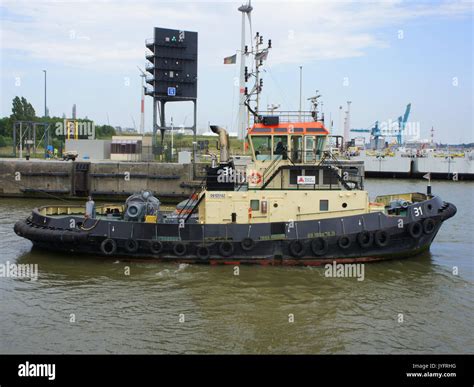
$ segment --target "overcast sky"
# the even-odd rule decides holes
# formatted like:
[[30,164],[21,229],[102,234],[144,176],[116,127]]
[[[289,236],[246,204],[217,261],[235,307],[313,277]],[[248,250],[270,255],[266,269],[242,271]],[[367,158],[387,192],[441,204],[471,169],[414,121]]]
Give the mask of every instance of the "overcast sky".
[[[257,31],[274,43],[265,67],[262,102],[281,104],[281,110],[297,110],[299,102],[299,65],[303,66],[303,92],[305,99],[319,90],[323,97],[325,118],[333,117],[336,132],[340,130],[339,107],[352,100],[351,127],[368,128],[377,120],[384,122],[402,115],[408,102],[412,102],[412,113],[408,121],[420,126],[422,139],[429,137],[431,127],[435,127],[435,140],[445,142],[474,142],[473,115],[473,5],[472,1],[381,1],[257,1],[252,2],[253,33]],[[44,110],[43,83],[43,68],[48,70],[48,104],[50,115],[71,115],[72,105],[76,104],[79,117],[87,116],[98,124],[108,123],[127,127],[140,126],[140,79],[137,66],[145,67],[145,39],[152,37],[154,26],[197,31],[199,40],[198,127],[205,130],[208,122],[225,126],[232,131],[236,129],[238,90],[234,80],[238,75],[238,65],[223,65],[223,58],[239,50],[241,14],[236,10],[242,2],[176,1],[9,1],[1,0],[1,117],[11,113],[11,100],[17,95],[26,97],[41,116]],[[191,106],[180,108],[176,103],[170,112],[176,124],[193,122]],[[146,98],[146,130],[151,131],[151,97]]]

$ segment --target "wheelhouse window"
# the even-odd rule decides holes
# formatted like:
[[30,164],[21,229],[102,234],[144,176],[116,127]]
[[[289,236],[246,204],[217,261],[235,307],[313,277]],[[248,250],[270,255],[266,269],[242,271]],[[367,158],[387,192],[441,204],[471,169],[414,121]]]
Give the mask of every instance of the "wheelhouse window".
[[253,145],[256,160],[267,160],[271,159],[272,147],[272,136],[251,136],[251,140]]
[[284,135],[286,136],[274,136],[273,141],[273,159],[281,159],[286,160],[287,158],[288,144],[288,136]]
[[316,157],[316,145],[315,136],[305,136],[305,151],[304,158],[306,163],[309,163],[315,161]]
[[312,163],[320,159],[324,147],[325,137],[323,136],[305,136],[305,142],[304,163]]
[[320,158],[323,152],[326,140],[326,137],[324,136],[317,136],[316,139],[316,154],[318,159]]
[[291,158],[294,163],[301,163],[302,159],[303,149],[303,137],[301,136],[292,136],[291,139]]

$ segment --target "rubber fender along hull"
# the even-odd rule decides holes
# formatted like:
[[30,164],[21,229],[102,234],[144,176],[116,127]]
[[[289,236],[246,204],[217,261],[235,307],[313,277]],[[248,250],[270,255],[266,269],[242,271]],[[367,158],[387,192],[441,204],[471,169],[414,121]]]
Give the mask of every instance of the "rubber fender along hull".
[[[266,224],[249,227],[245,224],[229,225],[188,225],[182,230],[175,224],[160,225],[129,222],[99,221],[93,230],[66,229],[70,219],[60,221],[35,213],[26,220],[18,221],[14,227],[16,234],[32,241],[35,247],[53,251],[72,252],[100,258],[110,257],[128,260],[151,260],[193,263],[228,264],[319,265],[334,261],[344,263],[377,261],[408,257],[428,250],[443,222],[456,214],[456,207],[452,204],[433,199],[422,204],[426,210],[423,216],[390,217],[383,214],[372,213],[341,218],[297,222],[298,231],[288,228],[284,237],[269,238]],[[422,229],[421,234],[410,232],[417,222],[416,230]],[[403,224],[400,228],[400,218]]]

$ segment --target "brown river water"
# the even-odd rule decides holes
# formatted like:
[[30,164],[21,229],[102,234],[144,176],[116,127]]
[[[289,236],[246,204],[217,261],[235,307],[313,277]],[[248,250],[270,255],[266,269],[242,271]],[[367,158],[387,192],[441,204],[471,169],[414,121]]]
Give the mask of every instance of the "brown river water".
[[[429,252],[413,258],[365,265],[363,282],[353,278],[326,278],[324,267],[282,267],[240,266],[238,276],[233,266],[182,265],[169,263],[134,263],[32,250],[30,242],[15,235],[13,228],[15,220],[27,217],[33,207],[55,202],[54,198],[44,200],[0,199],[0,264],[15,263],[38,264],[38,280],[0,277],[0,353],[196,353],[200,354],[221,353],[277,354],[382,353],[474,353],[474,244],[473,218],[474,214],[474,182],[432,181],[433,192],[458,207],[457,215],[444,223]],[[366,186],[371,195],[416,191],[425,192],[424,181],[367,179]]]

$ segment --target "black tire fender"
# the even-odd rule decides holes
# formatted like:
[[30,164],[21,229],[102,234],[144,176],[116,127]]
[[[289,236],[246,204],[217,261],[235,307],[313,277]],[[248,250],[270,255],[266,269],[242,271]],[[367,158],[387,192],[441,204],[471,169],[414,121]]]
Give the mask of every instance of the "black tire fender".
[[206,246],[198,246],[196,250],[196,253],[197,257],[201,260],[205,260],[209,258],[210,254],[210,249]]
[[138,251],[139,247],[139,242],[134,239],[130,238],[125,241],[125,247],[126,251],[130,253],[134,253]]
[[419,222],[413,222],[408,225],[408,232],[411,237],[415,239],[419,239],[421,236],[423,232],[423,227],[421,223]]
[[245,251],[250,251],[255,247],[256,243],[252,238],[246,237],[248,238],[244,238],[241,242],[241,248]]
[[320,238],[313,239],[311,242],[310,246],[312,251],[314,255],[319,256],[323,255],[327,252],[328,248],[328,243],[326,239],[319,237]]
[[179,242],[173,245],[173,253],[178,256],[182,256],[186,254],[187,248],[186,244],[182,243],[183,242]]
[[390,236],[387,231],[383,230],[379,230],[375,232],[374,238],[375,244],[379,247],[384,247],[388,245],[390,238]]
[[[105,255],[114,255],[117,250],[117,244],[115,240],[110,238],[108,238],[103,240],[100,246],[101,252]],[[109,245],[110,247],[110,248],[108,247]]]
[[222,256],[227,257],[231,256],[234,252],[234,247],[233,243],[228,241],[223,241],[225,242],[220,243],[219,248],[219,252]]
[[342,235],[339,239],[337,243],[338,243],[338,246],[342,249],[347,249],[351,246],[351,242],[350,238],[346,235]]
[[156,255],[161,253],[163,250],[163,243],[160,241],[151,241],[149,245],[149,246],[151,253]]
[[300,240],[294,240],[290,242],[289,247],[290,254],[295,257],[300,257],[303,255],[304,255],[305,250],[305,246],[303,242]]
[[431,218],[426,218],[423,222],[423,232],[428,235],[433,233],[435,230],[436,226],[436,222]]
[[357,241],[360,247],[365,248],[367,248],[371,246],[373,242],[374,238],[373,234],[368,231],[361,231],[357,236]]

